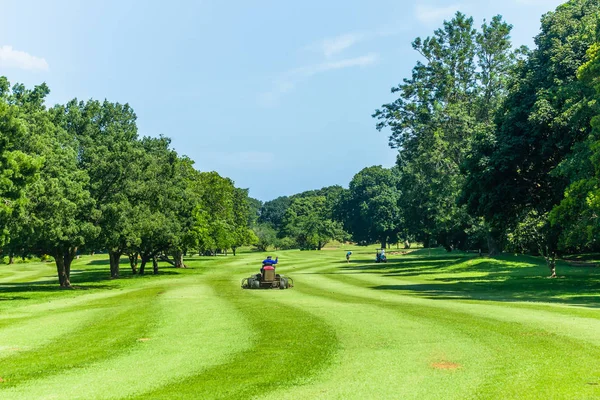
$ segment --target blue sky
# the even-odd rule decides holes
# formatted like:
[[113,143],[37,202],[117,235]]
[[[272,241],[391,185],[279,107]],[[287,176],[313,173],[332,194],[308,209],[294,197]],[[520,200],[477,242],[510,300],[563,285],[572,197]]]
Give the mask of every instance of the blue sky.
[[477,25],[499,13],[513,26],[513,43],[532,46],[542,14],[555,8],[562,0],[431,0],[425,1],[381,0],[225,1],[150,1],[0,0],[0,75],[6,75],[10,81],[32,85],[46,81],[52,91],[47,104],[63,103],[72,98],[87,99],[92,98],[129,103],[137,113],[140,134],[154,136],[163,134],[172,138],[175,150],[195,160],[198,170],[214,170],[233,179],[237,186],[250,188],[251,196],[264,200],[335,184],[346,186],[354,174],[368,165],[393,166],[396,152],[387,146],[387,134],[376,131],[371,113],[382,104],[394,100],[389,89],[408,76],[419,55],[409,45],[415,37],[429,35],[458,9],[474,17]]

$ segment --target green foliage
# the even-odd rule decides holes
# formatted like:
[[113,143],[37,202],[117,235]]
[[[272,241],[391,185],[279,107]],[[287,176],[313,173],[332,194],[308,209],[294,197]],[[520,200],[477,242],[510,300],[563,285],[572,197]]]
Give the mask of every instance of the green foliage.
[[267,251],[269,247],[275,246],[277,242],[277,232],[268,222],[263,224],[259,224],[254,227],[253,231],[257,239],[254,244],[255,244],[256,249],[262,252]]
[[453,19],[447,22],[430,37],[414,39],[413,48],[423,56],[424,62],[419,61],[413,69],[412,76],[391,90],[399,96],[396,101],[382,106],[373,116],[380,120],[377,129],[391,128],[390,145],[399,149],[398,161],[399,185],[402,191],[402,212],[407,233],[428,245],[435,239],[449,249],[467,247],[466,234],[474,222],[463,207],[456,204],[465,180],[460,170],[477,135],[492,130],[491,116],[506,91],[507,73],[515,59],[509,37],[512,27],[503,21],[500,16],[494,17],[490,23],[484,22],[479,33],[473,26],[473,20],[458,12]]
[[0,88],[0,245],[5,245],[9,238],[9,231],[12,223],[21,214],[26,203],[26,187],[38,178],[38,172],[42,164],[43,158],[26,153],[19,147],[27,137],[27,124],[19,107],[7,103],[6,98],[9,94],[8,81],[2,77]]
[[274,229],[279,230],[283,227],[283,220],[285,213],[287,209],[291,203],[291,199],[286,196],[282,196],[273,200],[265,202],[262,206],[260,213],[260,217],[258,219],[258,223],[263,224],[267,223],[271,225]]
[[331,219],[331,209],[325,196],[308,196],[304,197],[298,197],[294,199],[284,215],[283,222],[284,227],[280,234],[283,237],[290,237],[294,239],[301,249],[311,250],[316,249],[320,250],[329,241],[335,239],[343,240],[345,234],[340,223]]
[[[600,4],[592,0],[572,0],[543,16],[541,32],[535,39],[537,47],[518,62],[511,76],[507,98],[502,103],[496,118],[497,130],[482,132],[477,138],[477,144],[464,165],[468,175],[462,197],[470,212],[485,217],[488,222],[502,229],[512,226],[533,210],[542,216],[561,201],[568,179],[557,168],[568,158],[574,146],[590,134],[591,109],[588,102],[591,89],[576,77],[577,71],[588,59],[586,52],[593,40]],[[580,170],[580,166],[575,166],[573,170]]]
[[379,166],[372,166],[364,169],[354,176],[349,185],[349,189],[342,195],[342,199],[337,208],[337,212],[342,218],[346,230],[351,233],[354,241],[367,244],[374,243],[381,243],[383,248],[388,243],[398,242],[398,236],[403,230],[402,193],[399,187],[400,177],[397,169],[386,169]]
[[122,253],[130,254],[134,271],[137,255],[141,257],[140,273],[144,272],[145,264],[151,260],[157,274],[157,259],[172,255],[176,266],[183,267],[183,254],[190,250],[225,250],[256,242],[257,238],[249,227],[256,222],[261,204],[248,199],[248,191],[235,188],[232,181],[212,173],[200,173],[193,168],[193,163],[188,157],[180,157],[170,146],[170,139],[162,136],[157,138],[138,138],[135,113],[128,104],[74,100],[46,111],[43,100],[50,90],[44,83],[30,90],[20,83],[11,87],[3,76],[0,80],[0,243],[8,256],[46,253],[54,256],[61,286],[70,286],[70,265],[77,252],[103,250],[109,251],[111,276],[119,277],[119,259]]
[[571,177],[571,183],[565,191],[564,199],[552,210],[551,219],[553,225],[562,227],[561,246],[572,251],[579,252],[586,250],[600,251],[600,24],[598,24],[597,42],[592,44],[587,53],[588,61],[579,68],[578,78],[585,84],[595,90],[595,95],[589,98],[588,105],[595,115],[591,121],[592,131],[585,141],[575,148],[572,156],[563,163],[564,171]]

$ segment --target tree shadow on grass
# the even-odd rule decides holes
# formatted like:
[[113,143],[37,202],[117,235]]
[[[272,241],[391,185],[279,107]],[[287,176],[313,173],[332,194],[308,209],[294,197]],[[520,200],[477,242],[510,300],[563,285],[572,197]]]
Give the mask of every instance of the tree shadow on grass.
[[468,256],[451,256],[447,257],[433,257],[429,258],[421,257],[417,257],[390,260],[386,263],[374,263],[343,266],[339,268],[341,272],[337,272],[337,274],[379,274],[383,276],[414,276],[439,274],[442,269],[446,269],[473,259],[483,260],[483,258]]
[[[478,300],[516,302],[546,302],[585,306],[593,308],[600,308],[600,268],[575,267],[562,263],[557,264],[558,279],[547,279],[549,271],[542,260],[531,257],[515,257],[503,255],[497,258],[484,258],[462,265],[456,270],[452,269],[453,264],[459,264],[470,259],[443,264],[441,271],[432,272],[430,268],[422,268],[404,275],[401,271],[393,276],[400,276],[444,274],[444,277],[424,277],[431,282],[419,283],[383,285],[371,287],[376,290],[388,290],[401,291],[431,299]],[[461,273],[455,277],[450,276],[456,272]],[[392,276],[384,272],[383,276]],[[473,276],[464,276],[470,272]]]
[[[130,271],[123,271],[122,275],[116,279],[111,278],[109,270],[105,268],[97,268],[75,269],[71,270],[71,278],[72,290],[89,290],[98,289],[107,290],[120,288],[120,285],[114,283],[110,284],[108,282],[131,279],[151,279],[154,277],[179,275],[179,272],[171,270],[167,267],[161,267],[157,275],[150,273],[142,275],[134,275]],[[0,295],[13,293],[58,292],[69,290],[59,286],[57,277],[33,282],[20,282],[0,283]],[[1,296],[0,300],[4,300],[10,297]]]

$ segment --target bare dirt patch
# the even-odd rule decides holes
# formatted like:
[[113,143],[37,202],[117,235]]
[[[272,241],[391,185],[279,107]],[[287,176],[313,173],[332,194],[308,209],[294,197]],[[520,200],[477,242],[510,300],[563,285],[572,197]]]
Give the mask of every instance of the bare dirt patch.
[[447,370],[456,370],[461,368],[461,365],[459,364],[447,361],[439,361],[441,362],[436,362],[431,364],[432,367],[436,369]]
[[0,383],[2,383],[6,381],[4,379],[0,377]]
[[142,342],[146,342],[152,339],[148,338],[140,338],[138,339],[137,340],[137,341]]

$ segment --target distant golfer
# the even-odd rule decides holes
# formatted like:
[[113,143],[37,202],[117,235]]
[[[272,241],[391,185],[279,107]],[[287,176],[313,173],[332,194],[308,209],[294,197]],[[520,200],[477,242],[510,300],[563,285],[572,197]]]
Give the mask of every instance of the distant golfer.
[[346,259],[349,264],[350,262],[350,256],[352,255],[352,251],[348,251],[346,254]]

